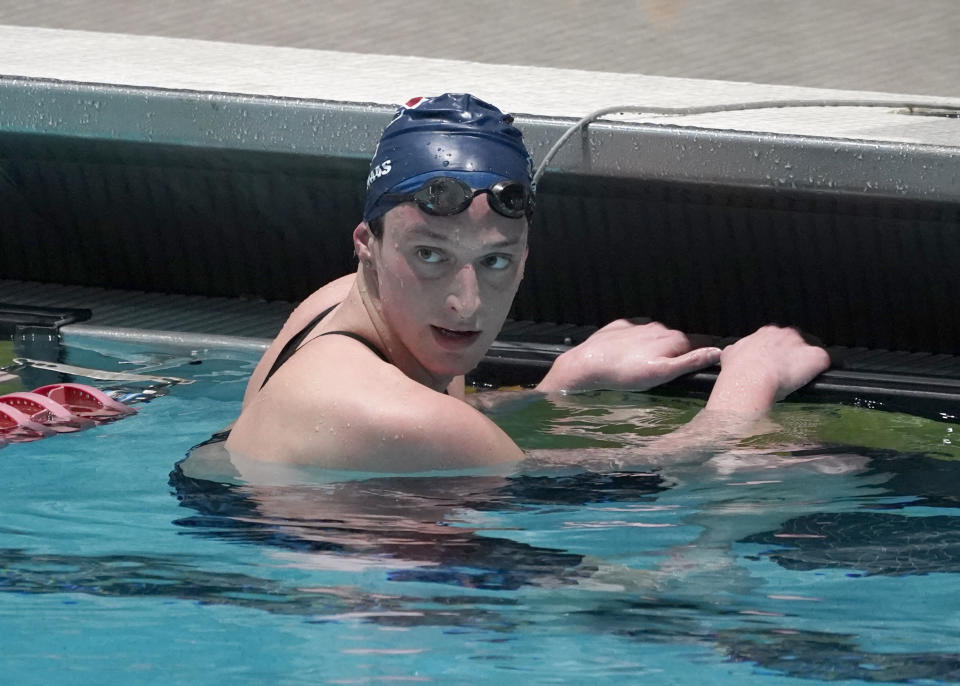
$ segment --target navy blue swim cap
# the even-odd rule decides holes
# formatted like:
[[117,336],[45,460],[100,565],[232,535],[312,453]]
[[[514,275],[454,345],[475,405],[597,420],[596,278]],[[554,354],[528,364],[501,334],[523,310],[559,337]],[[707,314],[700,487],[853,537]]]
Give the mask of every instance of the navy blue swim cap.
[[381,216],[402,201],[383,197],[387,193],[408,193],[414,191],[430,178],[438,176],[458,178],[474,188],[487,188],[502,180],[520,181],[529,184],[532,176],[532,160],[523,142],[521,133],[513,124],[513,118],[491,105],[469,94],[447,94],[429,98],[415,98],[399,109],[384,131],[372,160],[367,182],[367,192],[363,218],[367,222]]

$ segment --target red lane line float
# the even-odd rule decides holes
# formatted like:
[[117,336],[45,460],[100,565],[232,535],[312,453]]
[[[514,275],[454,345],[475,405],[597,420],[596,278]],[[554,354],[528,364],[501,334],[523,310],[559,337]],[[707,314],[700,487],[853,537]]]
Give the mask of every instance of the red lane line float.
[[0,449],[9,443],[29,442],[61,433],[78,431],[135,414],[137,410],[115,400],[97,388],[75,383],[62,383],[43,386],[31,392],[15,392],[0,396]]
[[4,404],[0,404],[0,437],[7,442],[28,442],[56,434],[53,429],[32,420],[31,417],[14,407]]
[[74,415],[92,420],[98,424],[118,419],[136,413],[136,409],[118,402],[101,391],[93,387],[74,383],[61,383],[44,386],[36,389],[32,393],[44,396],[58,404]]
[[16,392],[0,396],[0,402],[21,411],[33,421],[46,426],[59,433],[78,431],[92,427],[96,423],[91,419],[79,416],[71,412],[62,405],[41,394],[29,392]]

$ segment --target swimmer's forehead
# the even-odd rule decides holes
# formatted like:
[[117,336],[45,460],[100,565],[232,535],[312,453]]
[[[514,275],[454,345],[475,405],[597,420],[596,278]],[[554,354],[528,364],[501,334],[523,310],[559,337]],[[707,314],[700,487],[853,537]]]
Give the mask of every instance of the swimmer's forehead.
[[[412,238],[423,238],[438,242],[452,242],[456,238],[449,232],[440,231],[423,226],[416,226],[411,228],[407,231],[407,235]],[[490,247],[501,248],[516,246],[521,245],[525,242],[525,231],[521,231],[512,237],[508,236],[489,244]],[[459,233],[455,231],[454,234]]]

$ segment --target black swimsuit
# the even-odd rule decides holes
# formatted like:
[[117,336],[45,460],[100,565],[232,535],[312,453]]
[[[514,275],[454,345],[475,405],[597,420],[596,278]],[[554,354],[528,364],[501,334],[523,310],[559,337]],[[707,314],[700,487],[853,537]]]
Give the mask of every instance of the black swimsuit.
[[[265,378],[260,388],[261,391],[272,376],[289,358],[293,356],[303,342],[316,325],[338,305],[333,305],[318,315],[300,331],[285,344]],[[316,337],[331,335],[341,335],[354,339],[364,345],[385,362],[389,362],[386,357],[372,342],[360,335],[353,332],[340,330],[321,333]]]

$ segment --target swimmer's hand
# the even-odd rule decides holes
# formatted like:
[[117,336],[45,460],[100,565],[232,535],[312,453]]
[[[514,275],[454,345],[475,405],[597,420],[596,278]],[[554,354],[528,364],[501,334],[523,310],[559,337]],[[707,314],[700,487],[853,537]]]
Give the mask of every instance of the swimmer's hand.
[[796,329],[767,326],[723,349],[720,360],[721,371],[705,409],[748,415],[758,415],[767,411],[773,403],[808,383],[830,366],[830,359],[825,349],[807,344]]
[[690,341],[682,332],[670,329],[659,323],[640,324],[620,318],[597,331],[582,343],[559,356],[536,390],[546,393],[561,391],[612,390],[647,390],[685,374],[716,364],[720,359],[721,349],[709,347],[693,349]]

